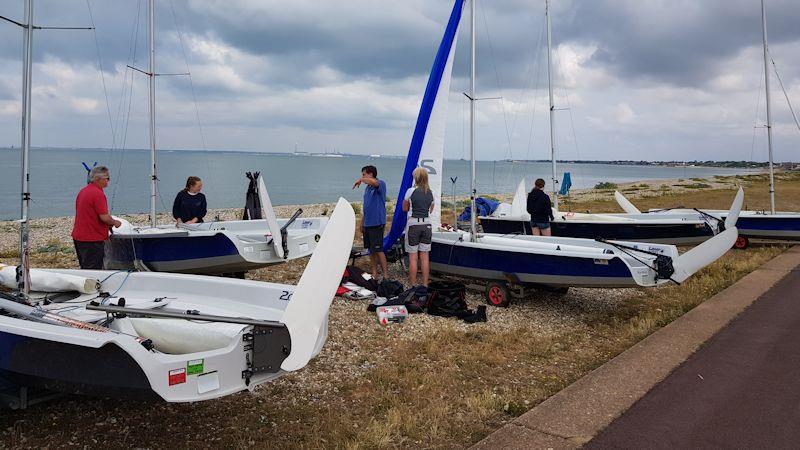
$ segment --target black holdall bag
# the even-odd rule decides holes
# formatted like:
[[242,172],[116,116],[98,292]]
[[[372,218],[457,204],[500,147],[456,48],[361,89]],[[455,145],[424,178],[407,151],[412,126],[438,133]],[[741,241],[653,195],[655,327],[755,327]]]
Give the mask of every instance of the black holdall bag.
[[391,298],[400,295],[404,290],[403,284],[398,281],[394,280],[384,280],[379,283],[377,290],[377,295],[382,297]]
[[468,310],[465,298],[466,294],[466,287],[463,283],[450,281],[433,281],[429,283],[428,290],[427,312],[432,315],[445,316],[459,316]]

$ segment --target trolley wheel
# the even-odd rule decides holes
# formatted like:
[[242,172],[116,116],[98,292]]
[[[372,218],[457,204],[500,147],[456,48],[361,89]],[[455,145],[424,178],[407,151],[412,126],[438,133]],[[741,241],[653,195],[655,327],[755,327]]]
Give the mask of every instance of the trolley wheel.
[[493,281],[488,283],[486,287],[485,297],[488,304],[499,307],[508,307],[511,299],[507,284]]
[[743,250],[749,247],[749,239],[746,237],[739,236],[735,242],[734,247],[734,248],[739,250]]

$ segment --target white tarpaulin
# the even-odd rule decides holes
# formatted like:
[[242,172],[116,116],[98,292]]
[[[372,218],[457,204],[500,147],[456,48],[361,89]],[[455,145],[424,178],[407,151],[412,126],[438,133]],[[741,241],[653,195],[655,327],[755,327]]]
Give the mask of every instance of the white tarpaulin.
[[[42,292],[60,292],[77,291],[81,293],[93,293],[98,292],[101,283],[96,279],[52,272],[36,269],[30,269],[31,291]],[[12,289],[16,289],[18,285],[16,277],[16,267],[3,265],[0,265],[0,283],[5,286]]]

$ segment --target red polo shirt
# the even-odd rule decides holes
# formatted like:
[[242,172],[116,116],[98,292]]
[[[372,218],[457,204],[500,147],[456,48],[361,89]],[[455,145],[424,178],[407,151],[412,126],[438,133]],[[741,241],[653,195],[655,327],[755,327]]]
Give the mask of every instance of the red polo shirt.
[[85,242],[93,242],[108,240],[109,230],[109,226],[100,220],[99,216],[103,214],[108,214],[108,210],[107,201],[102,189],[92,183],[88,183],[85,187],[81,189],[76,198],[75,207],[76,212],[73,229],[71,234],[74,240]]

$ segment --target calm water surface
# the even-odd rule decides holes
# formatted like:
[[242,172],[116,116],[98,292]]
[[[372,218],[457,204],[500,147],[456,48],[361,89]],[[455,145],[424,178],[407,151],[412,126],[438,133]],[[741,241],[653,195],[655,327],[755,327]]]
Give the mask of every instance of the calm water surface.
[[[322,157],[229,152],[159,151],[158,156],[160,198],[158,204],[159,211],[169,211],[175,193],[182,188],[188,175],[198,175],[204,180],[204,189],[210,208],[242,207],[248,180],[244,176],[245,171],[261,171],[273,202],[278,205],[334,202],[340,195],[350,200],[360,200],[364,190],[351,190],[352,184],[360,174],[360,167],[369,164],[377,166],[380,178],[387,182],[390,197],[396,198],[405,161],[401,159],[360,157]],[[35,217],[45,217],[71,215],[74,210],[74,196],[85,183],[86,173],[80,162],[105,164],[111,168],[111,183],[106,192],[113,213],[133,213],[149,211],[149,151],[138,150],[32,149],[31,154],[31,214]],[[559,180],[565,170],[571,172],[573,188],[588,188],[601,181],[626,182],[649,179],[691,178],[746,173],[746,170],[720,168],[625,166],[601,164],[560,164]],[[478,193],[512,192],[522,176],[527,177],[529,186],[538,176],[549,181],[550,163],[522,163],[479,161],[477,165]],[[14,219],[19,217],[20,168],[20,150],[0,150],[0,219]],[[449,197],[453,190],[448,177],[457,177],[455,188],[457,195],[467,195],[469,188],[469,162],[460,160],[446,160],[444,166],[444,192]]]

